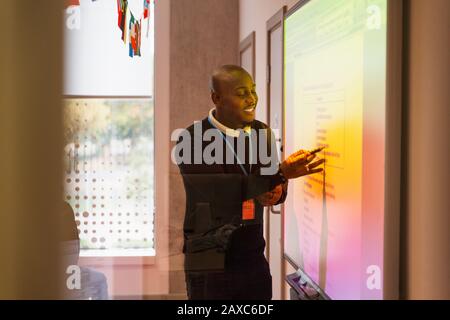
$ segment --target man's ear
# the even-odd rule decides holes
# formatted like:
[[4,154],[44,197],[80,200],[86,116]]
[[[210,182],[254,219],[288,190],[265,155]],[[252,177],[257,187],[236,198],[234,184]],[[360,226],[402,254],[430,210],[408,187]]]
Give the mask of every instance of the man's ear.
[[216,92],[212,91],[211,92],[211,98],[214,104],[215,105],[219,105],[221,101],[221,97]]

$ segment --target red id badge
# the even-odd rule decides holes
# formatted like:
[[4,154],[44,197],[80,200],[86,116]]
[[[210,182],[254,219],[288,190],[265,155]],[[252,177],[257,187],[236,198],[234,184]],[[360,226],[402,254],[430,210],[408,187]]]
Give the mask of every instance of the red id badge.
[[251,199],[244,202],[243,201],[242,208],[242,220],[251,220],[255,219],[255,204],[253,199]]

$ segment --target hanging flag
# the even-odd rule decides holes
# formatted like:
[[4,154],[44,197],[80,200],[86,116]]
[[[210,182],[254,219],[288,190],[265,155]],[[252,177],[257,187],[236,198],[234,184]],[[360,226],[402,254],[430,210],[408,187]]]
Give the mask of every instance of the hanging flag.
[[[118,25],[122,32],[122,40],[127,44],[128,39],[128,48],[130,57],[141,56],[142,26],[143,20],[147,19],[147,29],[149,28],[150,22],[150,13],[150,6],[151,0],[144,0],[144,13],[138,21],[130,10],[128,10],[128,0],[117,0],[118,20]],[[127,14],[129,15],[128,30],[128,36],[127,33]],[[148,36],[149,30],[147,30],[147,38]]]
[[150,0],[144,0],[144,11],[143,16],[145,20],[149,15],[150,11]]
[[136,45],[136,37],[135,24],[135,20],[134,15],[130,12],[129,31],[129,56],[131,57],[135,56],[134,55],[135,50],[134,49]]
[[142,21],[142,17],[138,23],[137,21],[136,28],[137,38],[136,55],[141,56],[141,39]]
[[135,19],[133,14],[131,13],[130,12],[131,18],[130,16],[129,29],[129,56],[132,57],[137,56],[141,56],[141,29],[142,17],[139,21]]
[[126,18],[128,5],[128,1],[126,0],[117,0],[118,16],[118,25],[121,31],[122,31],[122,35],[121,39],[126,43]]
[[65,3],[65,8],[72,6],[78,6],[80,5],[79,0],[66,0]]

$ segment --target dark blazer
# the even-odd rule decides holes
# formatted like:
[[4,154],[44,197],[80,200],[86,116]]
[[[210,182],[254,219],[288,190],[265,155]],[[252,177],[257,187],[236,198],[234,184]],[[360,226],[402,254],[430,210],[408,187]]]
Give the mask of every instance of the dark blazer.
[[[261,160],[258,155],[256,164],[250,165],[248,160],[244,164],[246,175],[233,156],[235,162],[231,164],[214,163],[208,165],[203,158],[200,163],[194,164],[194,139],[201,141],[198,145],[202,153],[214,141],[203,141],[202,137],[207,129],[217,130],[206,118],[201,121],[201,130],[195,130],[193,125],[186,129],[189,134],[179,138],[175,152],[183,155],[183,141],[187,136],[190,140],[190,163],[180,163],[179,168],[182,175],[186,194],[186,204],[184,224],[184,240],[185,266],[186,270],[222,270],[232,265],[241,266],[264,258],[263,219],[263,206],[255,200],[255,220],[242,220],[242,204],[245,200],[252,199],[261,194],[270,191],[278,185],[283,184],[283,194],[278,203],[284,202],[287,194],[287,184],[282,175],[277,174],[269,175],[261,175]],[[278,162],[275,150],[275,142],[272,131],[262,122],[255,120],[250,127],[258,131],[257,140],[259,145],[264,133],[267,138],[267,149],[270,156],[274,150],[272,161]],[[223,149],[223,161],[224,163],[228,146],[222,139]],[[248,145],[246,145],[246,154],[248,154]],[[236,151],[237,143],[233,143]]]

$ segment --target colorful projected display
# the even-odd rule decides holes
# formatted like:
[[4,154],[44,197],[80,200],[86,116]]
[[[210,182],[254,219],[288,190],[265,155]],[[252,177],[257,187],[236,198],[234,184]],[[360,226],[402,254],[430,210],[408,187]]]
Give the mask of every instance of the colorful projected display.
[[384,190],[385,103],[386,89],[386,0],[311,0],[286,18],[285,25],[285,153],[289,154],[299,149],[311,149],[318,146],[327,146],[318,156],[326,159],[324,174],[316,174],[290,182],[288,198],[285,205],[285,253],[292,260],[332,299],[382,299]]

